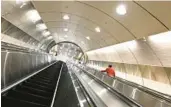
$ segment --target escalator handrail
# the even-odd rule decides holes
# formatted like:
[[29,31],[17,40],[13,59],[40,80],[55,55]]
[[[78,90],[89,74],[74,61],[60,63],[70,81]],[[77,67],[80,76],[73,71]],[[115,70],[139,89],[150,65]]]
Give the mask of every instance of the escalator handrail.
[[[112,79],[115,79],[125,84],[127,84],[140,90],[144,92],[154,96],[161,99],[166,101],[171,102],[171,96],[157,91],[153,90],[138,84],[128,81],[129,80],[124,80],[119,77],[116,77]],[[99,71],[93,68],[87,67],[90,69],[92,69],[96,71],[96,72],[100,72]]]
[[[87,86],[85,86],[86,84],[84,84],[81,82],[80,78],[75,74],[78,79],[88,94],[95,106],[95,107],[107,107],[96,94],[93,95],[92,93],[95,93],[91,91],[90,91],[91,89],[90,87]],[[100,100],[101,104],[96,102],[97,100],[99,101]],[[96,96],[92,98],[92,96]],[[86,89],[86,87],[88,88]],[[89,89],[89,91],[87,89]],[[98,99],[96,100],[96,99]],[[90,93],[91,93],[91,94]],[[96,97],[96,98],[95,97]],[[96,100],[96,101],[95,100]]]
[[58,80],[57,80],[55,89],[52,100],[50,107],[53,107],[54,105],[55,100],[57,91],[58,89],[59,82],[60,80],[61,74],[63,67],[64,62],[63,64],[62,62],[62,66],[61,66],[58,78]]
[[[154,95],[156,97],[167,101],[166,101],[171,102],[171,99],[170,98],[171,98],[171,96],[156,91],[148,88],[141,85],[138,85],[138,84],[132,82],[130,82],[126,80],[124,80],[118,77],[116,77],[117,80],[125,84],[131,85],[130,86],[135,87],[138,89],[149,94]],[[162,94],[163,94],[163,95]],[[164,95],[164,96],[163,96]]]
[[[89,98],[93,105],[93,107],[97,107],[97,106],[94,102],[92,98],[91,98],[89,94],[85,88],[82,84],[81,82],[75,74],[74,75],[76,76],[77,80],[76,79],[77,82],[80,86],[82,92],[85,98],[89,104],[90,106],[91,107],[91,103],[88,101],[87,96]],[[84,94],[84,92],[85,92],[85,93]]]
[[53,62],[52,64],[48,65],[45,67],[44,67],[41,69],[25,77],[10,85],[6,87],[1,90],[1,94],[2,94],[12,88],[26,80],[30,78],[31,77],[32,77],[40,72],[53,65],[58,61]]

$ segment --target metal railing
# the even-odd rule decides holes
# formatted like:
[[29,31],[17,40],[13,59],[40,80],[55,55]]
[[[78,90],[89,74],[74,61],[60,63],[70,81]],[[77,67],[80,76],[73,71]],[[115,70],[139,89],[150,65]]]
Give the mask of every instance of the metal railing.
[[171,107],[171,103],[170,100],[171,100],[169,96],[165,96],[165,94],[160,94],[155,91],[154,92],[146,88],[136,84],[133,84],[133,83],[126,80],[120,79],[122,78],[114,77],[116,78],[109,77],[101,72],[98,71],[98,70],[85,66],[87,65],[82,66],[84,65],[79,66],[77,65],[79,67],[85,71],[85,72],[90,74],[94,76],[98,79],[117,91],[118,92],[131,99],[132,99],[138,103],[145,107],[149,107],[150,104],[152,106],[150,107],[155,107],[157,105],[163,105],[163,107]]
[[[136,83],[131,82],[127,80],[123,79],[119,77],[114,77],[116,78],[112,78],[119,81],[125,84],[127,84],[140,90],[154,96],[162,100],[163,100],[167,101],[171,103],[171,96],[157,91],[151,89],[143,86]],[[97,72],[99,72],[99,71],[93,68],[91,68],[87,66],[86,65],[87,68],[93,70]]]
[[109,85],[102,81],[98,78],[85,70],[77,65],[74,64],[74,66],[78,67],[80,69],[85,73],[95,80],[96,81],[107,89],[112,93],[117,96],[119,97],[117,98],[119,98],[130,106],[133,107],[143,107],[143,106],[132,99],[126,96],[125,96],[121,93],[114,89]]
[[53,63],[35,72],[25,77],[10,85],[1,90],[1,94],[2,94],[12,88],[16,86],[26,80],[32,77],[40,72],[53,65],[57,62],[57,61]]

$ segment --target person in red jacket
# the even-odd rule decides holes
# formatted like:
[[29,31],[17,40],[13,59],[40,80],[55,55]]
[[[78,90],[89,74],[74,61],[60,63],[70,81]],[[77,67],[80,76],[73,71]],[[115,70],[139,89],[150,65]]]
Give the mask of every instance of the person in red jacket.
[[113,77],[115,77],[115,71],[113,67],[112,69],[112,65],[109,65],[107,69],[106,67],[106,70],[102,70],[101,72],[107,72],[108,76]]

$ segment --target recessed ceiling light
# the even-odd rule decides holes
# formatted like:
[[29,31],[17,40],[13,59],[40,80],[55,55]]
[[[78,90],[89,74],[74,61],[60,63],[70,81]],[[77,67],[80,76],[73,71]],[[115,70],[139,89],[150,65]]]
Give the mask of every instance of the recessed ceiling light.
[[39,30],[43,30],[47,29],[46,25],[42,23],[41,24],[37,24],[36,26]]
[[85,37],[89,40],[90,40],[90,37],[89,36]]
[[43,34],[46,38],[46,36],[50,35],[50,32],[48,31],[43,31]]
[[64,15],[63,18],[65,20],[69,20],[71,18],[67,15]]
[[126,13],[126,9],[125,5],[119,5],[118,7],[117,5],[116,12],[120,15],[125,15]]
[[41,20],[41,16],[40,18],[38,11],[37,13],[37,10],[33,9],[35,10],[29,10],[26,14],[27,18],[30,20],[35,23],[36,22],[39,20]]
[[69,36],[66,35],[63,37],[67,38]]
[[98,27],[96,27],[95,30],[96,32],[100,32],[100,28]]
[[68,31],[68,28],[64,28],[64,31]]

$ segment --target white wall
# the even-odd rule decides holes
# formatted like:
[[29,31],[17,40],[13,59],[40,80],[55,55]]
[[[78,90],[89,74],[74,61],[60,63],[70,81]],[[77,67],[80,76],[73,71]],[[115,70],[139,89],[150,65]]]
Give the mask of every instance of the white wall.
[[151,65],[160,66],[171,67],[171,31],[167,31],[169,32],[166,32],[155,35],[150,36],[144,39],[135,40],[126,42],[111,46],[95,50],[86,52],[90,60],[107,61],[124,63],[135,64]]

